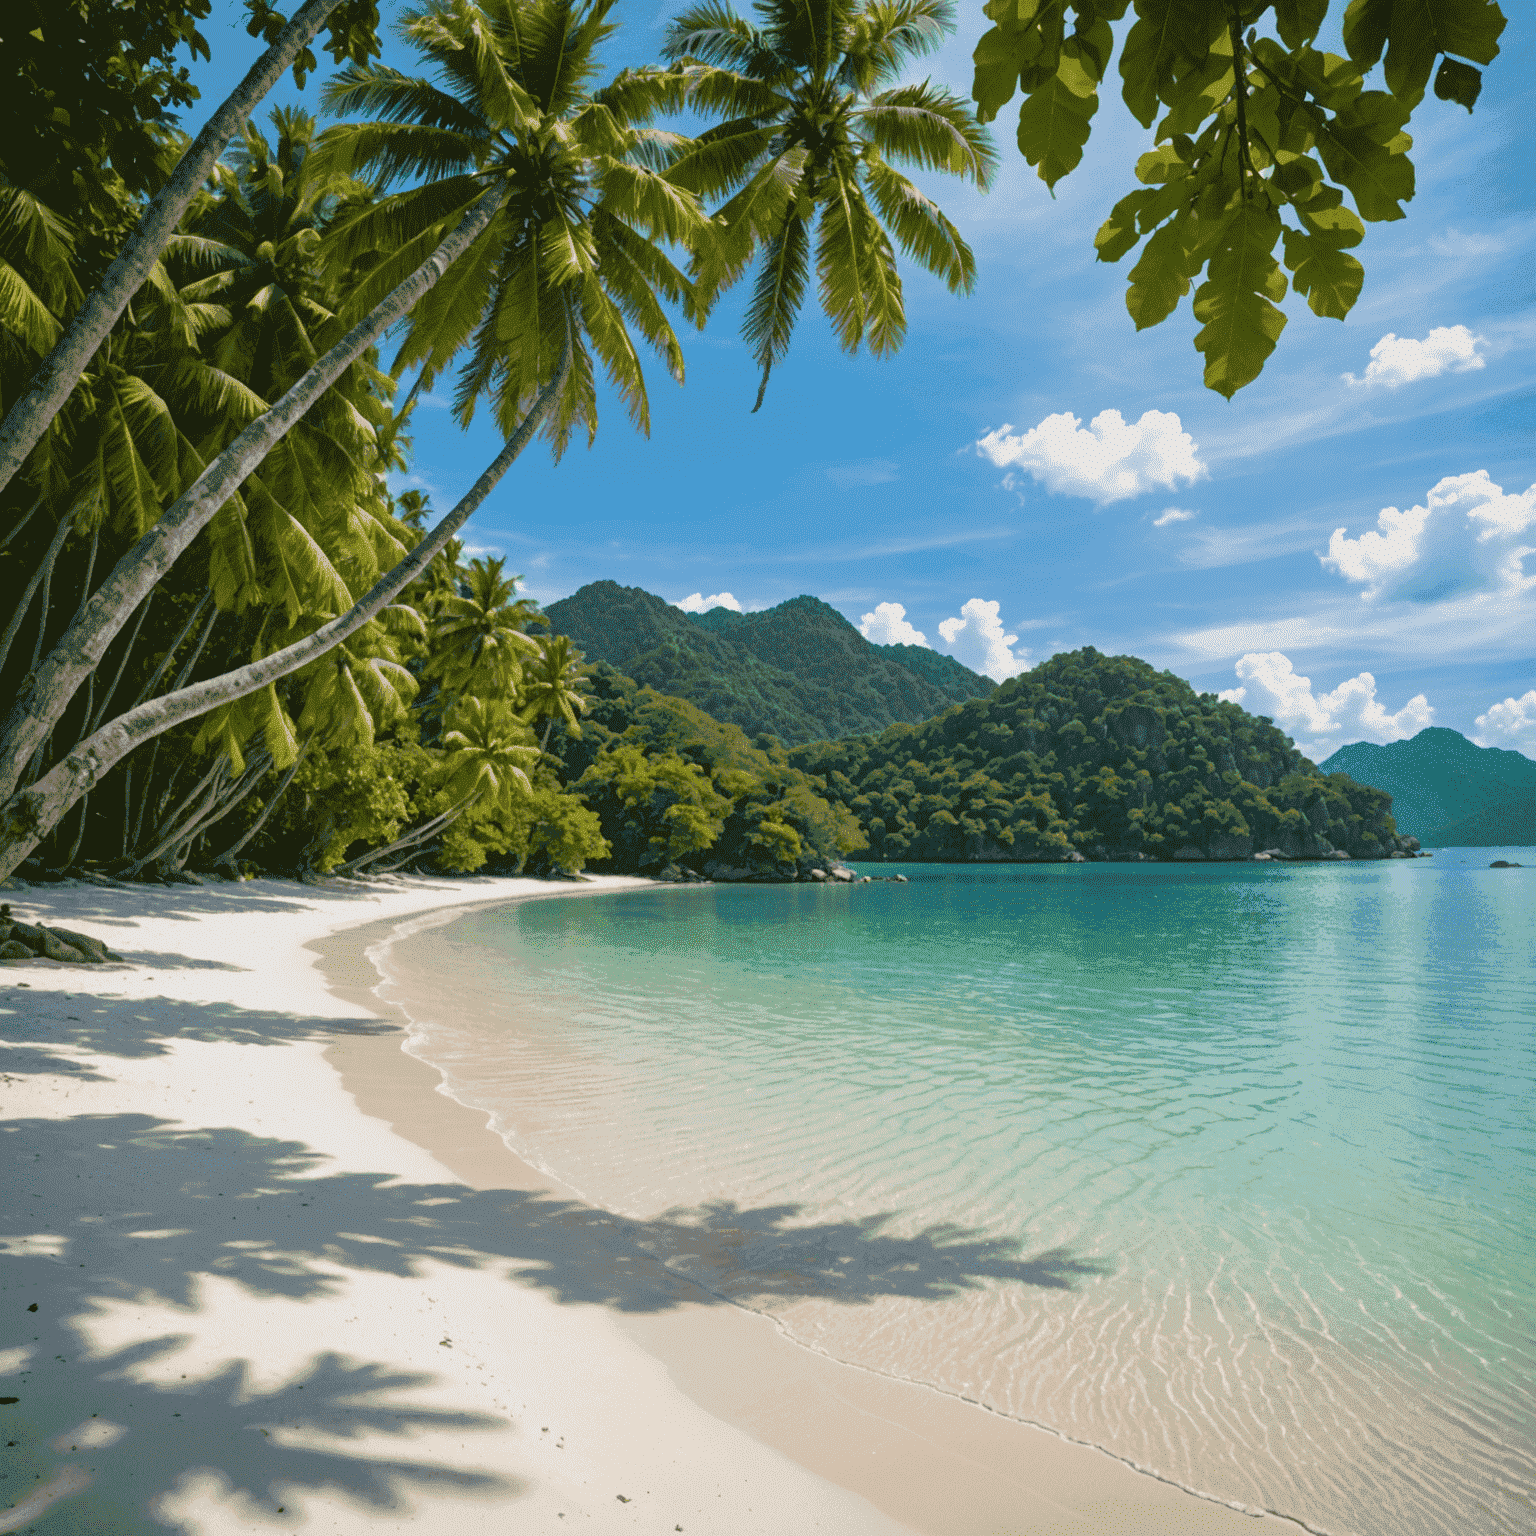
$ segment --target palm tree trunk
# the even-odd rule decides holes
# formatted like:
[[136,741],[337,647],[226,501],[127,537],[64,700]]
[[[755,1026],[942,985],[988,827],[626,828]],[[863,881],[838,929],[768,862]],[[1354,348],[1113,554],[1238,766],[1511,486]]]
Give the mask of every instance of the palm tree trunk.
[[341,875],[365,868],[370,863],[406,848],[416,848],[457,819],[469,809],[478,797],[478,792],[471,794],[448,810],[386,845],[362,855],[338,867],[332,873]]
[[229,141],[316,33],[341,0],[308,0],[215,113],[183,155],[170,179],[150,204],[135,231],[84,303],[0,426],[0,489],[4,488],[45,433],[108,334],[148,276],[174,232],[181,215],[208,178]]
[[475,512],[529,442],[568,383],[573,346],[572,319],[567,314],[565,339],[555,376],[542,391],[511,439],[464,497],[417,546],[348,611],[300,641],[255,662],[140,705],[100,728],[33,784],[11,796],[0,810],[0,878],[7,877],[78,799],[140,743],[158,737],[173,726],[256,691],[314,661],[364,625],[427,568],[433,558]]
[[238,873],[235,857],[258,833],[295,777],[316,737],[312,734],[302,744],[293,762],[287,769],[273,794],[252,825],[240,838],[213,861],[215,866],[226,864]]
[[426,261],[341,340],[325,353],[273,407],[246,426],[118,563],[79,618],[61,638],[11,712],[0,748],[0,796],[10,797],[20,780],[23,766],[144,597],[282,437],[313,406],[343,371],[421,298],[487,226],[510,193],[505,185],[488,190]]
[[[29,582],[0,641],[0,669],[4,666],[12,645],[29,610],[32,598],[39,584],[51,581],[51,572],[60,550],[71,529],[72,519],[66,515],[61,521],[43,561]],[[47,598],[45,585],[44,611],[40,619],[40,629],[46,627]]]

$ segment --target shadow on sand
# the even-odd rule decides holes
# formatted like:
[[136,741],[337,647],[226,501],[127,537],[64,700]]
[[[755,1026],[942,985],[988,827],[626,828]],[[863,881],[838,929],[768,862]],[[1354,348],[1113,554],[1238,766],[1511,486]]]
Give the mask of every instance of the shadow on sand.
[[[504,1420],[402,1405],[401,1396],[432,1381],[383,1364],[329,1354],[312,1359],[303,1375],[267,1391],[253,1386],[251,1362],[229,1361],[211,1379],[154,1383],[154,1361],[180,1347],[178,1337],[144,1338],[112,1354],[90,1353],[90,1322],[105,1307],[135,1302],[195,1312],[204,1278],[233,1282],[253,1296],[319,1300],[338,1291],[337,1270],[417,1276],[431,1263],[481,1269],[540,1287],[559,1302],[654,1314],[687,1302],[766,1304],[809,1296],[857,1306],[893,1296],[936,1302],[993,1283],[1070,1290],[1108,1267],[1060,1249],[1022,1257],[1010,1242],[949,1224],[902,1236],[891,1213],[856,1220],[806,1221],[794,1204],[746,1208],[721,1201],[641,1221],[545,1193],[401,1182],[385,1174],[341,1172],[307,1145],[230,1128],[197,1129],[151,1116],[115,1114],[0,1121],[0,1158],[12,1239],[0,1244],[0,1355],[16,1349],[0,1391],[19,1400],[0,1407],[8,1463],[0,1491],[0,1531],[147,1533],[181,1528],[162,1496],[199,1472],[222,1467],[227,1490],[270,1513],[306,1489],[340,1491],[380,1514],[408,1509],[410,1489],[445,1484],[465,1495],[517,1492],[514,1483],[479,1469],[454,1470],[345,1450],[345,1439],[381,1429],[406,1435],[424,1425],[506,1429]],[[335,1035],[339,1021],[156,1001],[10,996],[22,1006],[0,1022],[0,1074],[62,1073],[99,1078],[108,1058],[161,1054],[169,1037],[271,1043]],[[70,1466],[88,1469],[90,1485],[18,1527],[4,1510]],[[113,1444],[82,1445],[74,1432],[91,1416],[127,1430]],[[326,1450],[284,1444],[272,1426],[323,1429]],[[133,1210],[119,1214],[120,1197],[91,1194],[108,1169],[113,1190],[133,1189]],[[76,1214],[44,1233],[30,1214],[46,1208]],[[392,1026],[348,1021],[341,1027],[374,1033]],[[246,1436],[238,1458],[218,1449]]]

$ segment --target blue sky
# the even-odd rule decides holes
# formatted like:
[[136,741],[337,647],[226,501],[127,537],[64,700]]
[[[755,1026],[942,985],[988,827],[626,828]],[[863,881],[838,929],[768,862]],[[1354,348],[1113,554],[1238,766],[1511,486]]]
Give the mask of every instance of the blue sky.
[[[936,176],[924,181],[976,250],[980,281],[967,299],[918,271],[905,272],[910,337],[895,359],[844,356],[811,304],[756,416],[754,368],[736,333],[741,295],[729,295],[704,332],[686,336],[687,385],[651,368],[652,435],[640,439],[613,404],[593,449],[574,448],[559,465],[525,455],[469,527],[470,546],[503,554],[545,603],[604,577],[676,600],[727,593],[747,609],[815,593],[879,640],[913,637],[999,676],[1079,645],[1137,655],[1274,718],[1317,757],[1350,740],[1395,740],[1433,722],[1536,757],[1536,84],[1536,48],[1516,6],[1475,115],[1430,97],[1414,119],[1418,193],[1401,223],[1367,226],[1365,291],[1347,322],[1319,320],[1292,294],[1287,328],[1261,378],[1228,402],[1203,388],[1188,300],[1165,325],[1136,334],[1122,302],[1128,266],[1095,262],[1091,238],[1150,142],[1115,97],[1106,100],[1083,164],[1050,195],[1013,148],[1010,107],[995,126],[1004,168],[988,195]],[[416,413],[414,480],[449,507],[501,445],[488,421],[463,432],[430,400]],[[233,5],[220,0],[204,29],[215,59],[198,70],[206,110],[255,55]],[[669,8],[620,2],[612,66],[655,59]],[[922,70],[968,96],[971,50],[986,20],[968,3],[954,40]]]

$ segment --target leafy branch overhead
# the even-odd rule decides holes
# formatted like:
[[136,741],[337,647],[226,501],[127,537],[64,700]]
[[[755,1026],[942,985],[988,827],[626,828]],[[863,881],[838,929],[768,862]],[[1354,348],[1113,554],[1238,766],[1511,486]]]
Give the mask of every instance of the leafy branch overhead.
[[[1365,269],[1351,251],[1364,237],[1364,223],[1399,219],[1415,188],[1408,120],[1432,82],[1436,96],[1472,110],[1482,86],[1479,68],[1495,59],[1505,18],[1492,0],[1352,0],[1343,16],[1344,57],[1313,46],[1328,14],[1328,0],[1138,0],[1118,58],[1123,100],[1143,127],[1156,127],[1156,147],[1137,160],[1139,187],[1120,200],[1095,237],[1099,260],[1115,261],[1143,245],[1129,278],[1127,306],[1138,330],[1162,322],[1204,273],[1192,300],[1206,385],[1228,397],[1258,376],[1287,321],[1278,306],[1290,284],[1321,317],[1343,319],[1361,292]],[[1079,165],[1114,50],[1113,24],[1125,16],[1128,0],[990,0],[984,10],[995,24],[975,48],[974,99],[987,122],[1021,89],[1018,148],[1050,187]],[[1366,90],[1364,76],[1382,60],[1385,90]],[[1271,22],[1278,36],[1261,35],[1260,22]]]

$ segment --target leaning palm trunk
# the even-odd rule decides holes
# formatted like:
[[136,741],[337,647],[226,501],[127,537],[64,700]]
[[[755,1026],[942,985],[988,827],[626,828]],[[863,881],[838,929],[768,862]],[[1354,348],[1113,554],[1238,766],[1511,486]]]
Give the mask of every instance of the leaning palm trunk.
[[477,791],[422,825],[409,831],[397,839],[375,850],[369,851],[338,867],[333,873],[343,875],[358,872],[380,859],[407,849],[422,851],[420,846],[445,829],[471,808],[480,797]]
[[271,409],[246,426],[118,563],[69,630],[61,637],[12,711],[0,750],[0,796],[10,797],[20,780],[23,768],[144,598],[283,436],[309,411],[342,372],[418,302],[485,229],[509,193],[504,185],[486,192],[426,261],[341,340],[325,353]]
[[416,578],[477,509],[526,446],[566,386],[570,374],[572,339],[569,319],[556,375],[539,395],[513,436],[463,499],[438,524],[428,536],[344,614],[322,626],[307,638],[246,666],[143,703],[91,734],[37,781],[10,798],[0,812],[0,878],[6,878],[75,803],[134,748],[176,725],[259,690],[316,660],[368,622]]
[[94,290],[83,303],[23,394],[0,424],[0,489],[4,488],[42,437],[124,310],[146,280],[171,237],[183,212],[206,181],[231,138],[313,37],[341,0],[309,0],[215,113],[184,154],[169,180],[149,205],[139,225]]

